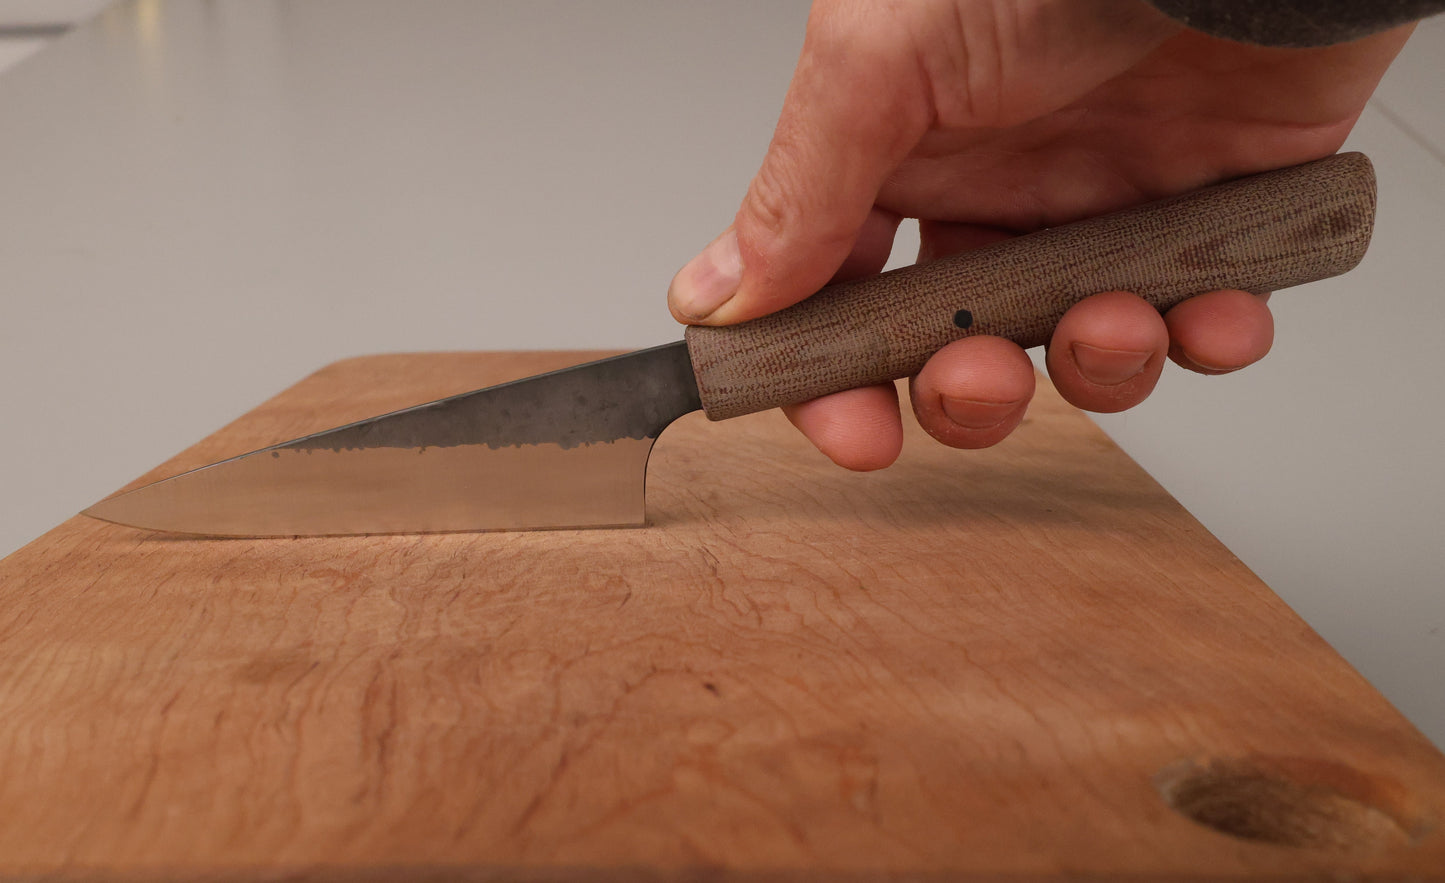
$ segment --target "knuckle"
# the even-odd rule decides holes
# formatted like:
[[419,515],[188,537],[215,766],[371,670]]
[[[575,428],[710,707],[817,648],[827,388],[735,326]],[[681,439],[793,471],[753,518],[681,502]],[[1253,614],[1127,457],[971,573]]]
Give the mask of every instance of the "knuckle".
[[751,183],[747,192],[740,221],[760,232],[774,238],[782,238],[793,226],[798,214],[797,200],[800,188],[795,176],[789,170],[790,161],[785,158],[788,144],[780,144],[782,132],[774,143],[773,151]]
[[851,249],[857,234],[857,224],[833,205],[829,193],[818,191],[822,185],[805,173],[809,163],[809,143],[790,132],[780,130],[766,160],[751,183],[735,222],[745,250],[769,263],[800,251],[841,255]]

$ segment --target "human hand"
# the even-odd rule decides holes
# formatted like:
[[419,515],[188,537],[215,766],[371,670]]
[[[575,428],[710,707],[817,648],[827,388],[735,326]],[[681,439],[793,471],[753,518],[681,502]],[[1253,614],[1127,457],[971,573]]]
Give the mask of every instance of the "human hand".
[[[1139,0],[953,0],[892,4],[868,0],[817,0],[773,142],[731,227],[675,276],[668,302],[679,321],[717,326],[739,322],[789,306],[831,282],[879,272],[902,217],[919,218],[921,262],[1228,179],[1335,153],[1410,30],[1403,28],[1339,46],[1302,50],[1256,48],[1187,31]],[[1167,356],[1190,370],[1223,374],[1262,359],[1272,343],[1273,325],[1264,297],[1230,291],[1202,294],[1161,315],[1132,293],[1103,292],[1072,307],[1054,332],[1045,363],[1063,397],[1085,410],[1116,411],[1137,405],[1153,390]],[[1000,338],[970,337],[943,348],[910,382],[914,413],[925,430],[945,444],[974,449],[999,442],[1020,423],[1034,388],[1033,366],[1021,348]],[[784,409],[792,421],[832,460],[853,469],[878,469],[896,459],[903,439],[896,392],[889,384],[839,393]]]

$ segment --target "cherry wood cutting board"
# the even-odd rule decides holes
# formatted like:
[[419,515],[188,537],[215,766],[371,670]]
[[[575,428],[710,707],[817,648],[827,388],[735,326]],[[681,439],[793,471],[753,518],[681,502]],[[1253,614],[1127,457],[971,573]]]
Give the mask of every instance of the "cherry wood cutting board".
[[[80,880],[307,879],[1114,879],[1445,878],[1445,757],[1104,435],[1045,386],[1018,434],[989,452],[951,452],[914,432],[898,465],[867,476],[838,471],[771,412],[714,425],[693,414],[661,436],[647,477],[651,526],[643,529],[310,539],[208,540],[169,537],[76,517],[0,563],[0,878]],[[391,355],[331,365],[145,476],[147,480],[355,418],[582,360],[586,353]]]

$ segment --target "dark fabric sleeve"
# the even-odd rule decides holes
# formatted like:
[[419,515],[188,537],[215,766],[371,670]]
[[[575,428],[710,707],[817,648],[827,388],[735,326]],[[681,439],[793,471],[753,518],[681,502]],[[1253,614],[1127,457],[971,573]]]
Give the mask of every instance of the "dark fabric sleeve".
[[1304,47],[1330,45],[1356,39],[1445,10],[1445,0],[1149,0],[1157,9],[1187,26],[1214,36],[1241,42],[1278,47]]

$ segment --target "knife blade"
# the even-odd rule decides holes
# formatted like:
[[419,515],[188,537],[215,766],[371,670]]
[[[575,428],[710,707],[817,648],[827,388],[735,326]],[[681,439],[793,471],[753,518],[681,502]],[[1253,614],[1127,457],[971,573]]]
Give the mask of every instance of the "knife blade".
[[1067,308],[1087,296],[1109,290],[1133,291],[1162,311],[1196,293],[1229,288],[1265,293],[1345,273],[1362,259],[1372,232],[1376,193],[1372,165],[1361,153],[1345,153],[1290,168],[1238,179],[1165,200],[1012,239],[977,251],[829,287],[786,310],[730,328],[690,326],[681,341],[430,402],[261,449],[110,497],[83,511],[88,516],[141,528],[207,536],[295,536],[633,526],[645,523],[645,468],[653,443],[672,420],[699,408],[718,421],[846,389],[911,376],[943,345],[971,334],[1000,335],[1027,347],[1044,343]]

